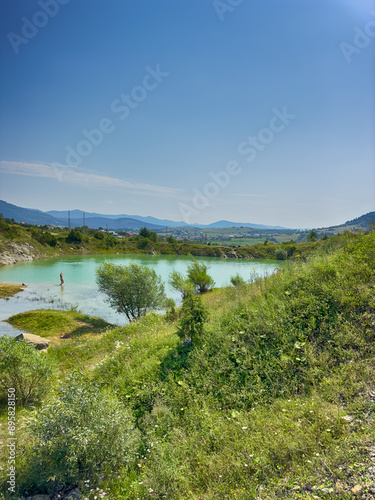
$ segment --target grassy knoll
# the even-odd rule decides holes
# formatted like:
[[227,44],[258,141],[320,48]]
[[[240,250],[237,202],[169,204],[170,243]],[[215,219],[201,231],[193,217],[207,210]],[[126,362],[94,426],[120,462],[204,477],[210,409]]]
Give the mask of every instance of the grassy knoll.
[[10,297],[24,290],[26,286],[17,284],[0,283],[0,299]]
[[76,337],[83,335],[100,333],[106,328],[112,326],[101,319],[81,314],[74,311],[67,311],[47,310],[41,309],[18,314],[11,317],[7,320],[12,326],[43,337],[58,337],[63,336],[67,338]]
[[[215,290],[202,296],[209,315],[204,331],[194,344],[182,345],[176,333],[178,325],[155,313],[123,328],[114,327],[92,336],[83,335],[55,343],[44,355],[52,357],[60,363],[61,390],[54,384],[41,409],[19,409],[19,487],[30,492],[47,492],[53,477],[66,478],[66,468],[62,470],[61,441],[51,437],[59,421],[48,420],[56,409],[71,419],[71,406],[66,410],[63,402],[76,394],[69,375],[78,368],[89,379],[78,387],[83,413],[90,412],[90,398],[100,394],[124,408],[130,417],[137,444],[136,450],[126,462],[115,460],[100,472],[104,480],[99,483],[96,470],[90,475],[92,464],[73,471],[71,484],[79,486],[89,500],[105,492],[109,500],[160,499],[263,499],[332,499],[369,498],[375,493],[369,467],[374,465],[370,452],[375,437],[375,341],[375,234],[342,238],[336,246],[321,248],[321,253],[305,262],[298,259],[273,276],[245,286]],[[86,432],[85,444],[78,450],[82,432],[74,434],[75,427],[65,431],[66,443],[78,443],[68,453],[80,453],[80,463],[86,464],[85,446],[91,446],[89,428]],[[105,428],[112,424],[98,411],[95,426],[103,420],[103,433],[95,434],[95,442],[105,439]],[[38,448],[49,454],[47,462],[33,457]],[[78,415],[73,422],[78,429],[82,423]]]

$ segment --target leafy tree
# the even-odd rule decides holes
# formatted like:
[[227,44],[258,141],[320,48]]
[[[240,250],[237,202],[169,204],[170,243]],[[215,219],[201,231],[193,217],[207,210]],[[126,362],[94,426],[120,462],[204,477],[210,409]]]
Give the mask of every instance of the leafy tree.
[[194,286],[190,280],[186,278],[183,277],[182,274],[176,271],[172,271],[169,276],[169,283],[172,288],[178,291],[182,294],[182,299],[186,298],[189,293],[191,294],[194,293]]
[[145,227],[142,227],[138,233],[140,237],[145,238],[150,238],[151,231]]
[[207,272],[208,268],[209,267],[202,262],[199,262],[193,258],[192,263],[188,267],[188,278],[195,288],[199,293],[203,293],[214,287],[215,283],[211,276],[209,276]]
[[142,227],[139,232],[139,236],[142,238],[146,238],[152,241],[153,242],[157,242],[158,240],[158,236],[156,232],[150,230],[145,227]]
[[23,341],[18,341],[14,338],[3,336],[0,339],[0,393],[1,399],[5,399],[9,387],[14,388],[17,398],[17,403],[21,406],[31,403],[35,403],[39,401],[47,391],[49,381],[55,370],[55,363],[44,353],[38,352],[34,347],[29,345]]
[[96,269],[96,276],[99,289],[107,295],[107,300],[117,311],[126,315],[129,321],[136,320],[147,313],[150,309],[157,309],[163,306],[166,297],[163,284],[160,277],[152,269],[132,263],[127,266],[117,265],[109,263],[104,263]]
[[171,235],[167,237],[167,242],[170,244],[174,244],[176,243],[176,239],[172,236]]

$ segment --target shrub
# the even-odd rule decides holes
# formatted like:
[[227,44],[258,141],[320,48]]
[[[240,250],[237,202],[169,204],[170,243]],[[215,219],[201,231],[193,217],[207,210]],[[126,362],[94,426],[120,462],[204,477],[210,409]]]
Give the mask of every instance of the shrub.
[[231,276],[230,280],[233,286],[241,286],[246,284],[245,280],[238,274]]
[[178,334],[181,339],[191,338],[193,343],[203,337],[204,330],[204,325],[208,318],[208,311],[202,302],[201,297],[198,296],[188,295],[183,302],[181,318],[178,327]]
[[66,242],[69,243],[73,243],[78,244],[82,242],[82,235],[78,230],[72,229],[66,238]]
[[22,406],[31,403],[35,403],[39,401],[47,391],[48,384],[55,370],[55,363],[44,353],[38,352],[35,348],[27,344],[23,341],[18,341],[14,338],[3,336],[0,339],[0,398],[4,399],[9,388],[14,388],[16,395],[18,404]]
[[277,260],[286,260],[288,256],[288,251],[282,248],[277,248],[275,252],[275,256]]
[[191,282],[195,287],[196,291],[203,293],[214,287],[215,283],[211,276],[209,276],[207,272],[208,268],[203,262],[199,262],[193,258],[192,263],[188,267],[188,277]]
[[[73,485],[82,485],[84,480],[89,481],[91,486],[97,481],[99,475],[111,475],[133,461],[139,441],[138,431],[134,429],[133,421],[122,405],[111,395],[100,391],[100,388],[81,373],[74,373],[62,384],[57,396],[39,412],[38,416],[32,427],[32,431],[35,438],[34,460],[28,474],[37,479],[36,487],[50,489],[54,484]],[[27,485],[32,481],[25,479]]]

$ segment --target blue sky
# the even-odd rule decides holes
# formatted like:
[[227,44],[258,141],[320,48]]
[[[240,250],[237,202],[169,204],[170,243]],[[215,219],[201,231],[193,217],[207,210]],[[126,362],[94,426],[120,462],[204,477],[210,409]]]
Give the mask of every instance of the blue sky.
[[0,198],[21,206],[46,210],[75,208],[103,213],[134,214],[204,223],[221,219],[296,227],[320,227],[340,223],[375,209],[375,142],[374,109],[375,1],[371,0],[192,0],[183,2],[170,0],[20,0],[16,2],[2,0],[0,25],[2,77],[1,81]]

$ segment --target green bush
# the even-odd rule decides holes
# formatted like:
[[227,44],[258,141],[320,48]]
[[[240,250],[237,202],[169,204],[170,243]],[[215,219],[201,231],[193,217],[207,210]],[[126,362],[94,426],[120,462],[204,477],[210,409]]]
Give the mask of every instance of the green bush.
[[275,258],[278,260],[286,260],[288,256],[288,251],[282,248],[277,248],[275,252]]
[[53,375],[55,370],[55,364],[45,353],[39,352],[33,347],[27,344],[23,341],[18,341],[14,338],[3,336],[0,339],[0,399],[5,400],[8,388],[14,388],[17,400],[17,404],[23,406],[30,403],[37,403],[46,393],[48,388],[49,382]]
[[66,243],[71,243],[80,244],[82,241],[82,235],[78,230],[74,229],[72,229],[66,238]]
[[163,284],[160,277],[152,269],[132,263],[127,266],[117,265],[108,263],[104,263],[97,268],[96,272],[99,289],[107,295],[107,299],[111,306],[117,309],[117,311],[126,315],[129,321],[136,320],[142,316],[146,315],[149,310],[161,308],[164,304],[166,298]]
[[203,304],[200,296],[187,295],[183,302],[181,318],[178,327],[178,334],[181,339],[191,338],[193,343],[199,340],[203,337],[204,330],[204,326],[208,318],[208,313],[207,309]]
[[207,271],[209,267],[202,262],[198,262],[196,259],[192,258],[192,263],[188,267],[188,278],[194,286],[199,293],[203,293],[207,291],[215,286],[215,282],[212,277],[208,275]]
[[231,276],[230,280],[232,285],[235,286],[241,286],[246,284],[245,280],[238,274]]
[[29,462],[31,465],[22,482],[27,485],[33,484],[39,492],[42,488],[50,492],[55,484],[82,486],[84,481],[90,481],[91,486],[97,483],[99,475],[109,477],[134,461],[139,443],[139,433],[135,429],[131,416],[126,412],[122,404],[110,394],[101,391],[99,387],[81,373],[75,373],[62,383],[57,396],[40,411],[31,429],[35,438],[34,450]]

